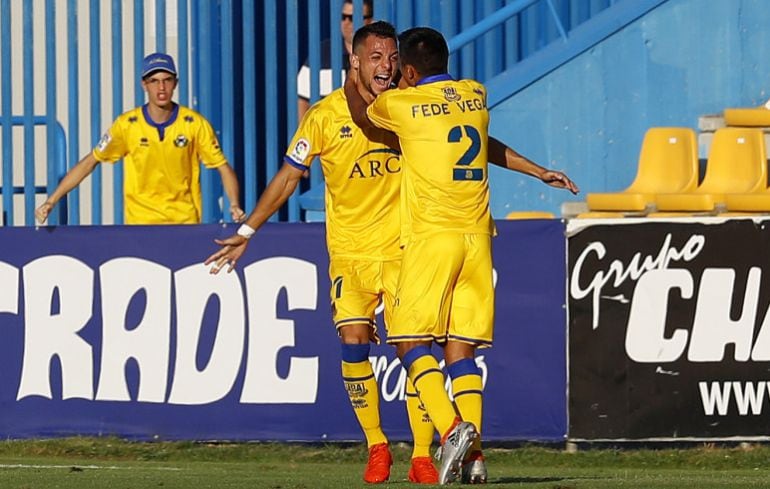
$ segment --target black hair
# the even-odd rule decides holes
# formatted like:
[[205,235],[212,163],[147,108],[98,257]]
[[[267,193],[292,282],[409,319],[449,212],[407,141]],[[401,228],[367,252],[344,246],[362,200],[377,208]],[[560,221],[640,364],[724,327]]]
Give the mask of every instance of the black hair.
[[384,21],[377,21],[359,28],[355,33],[352,42],[354,54],[358,47],[364,43],[366,39],[372,35],[381,38],[389,38],[394,40],[394,42],[398,42],[398,37],[395,29],[393,25]]
[[449,51],[446,41],[441,33],[429,27],[417,27],[406,30],[398,36],[399,48],[399,58],[402,65],[412,65],[422,77],[448,73],[448,63]]

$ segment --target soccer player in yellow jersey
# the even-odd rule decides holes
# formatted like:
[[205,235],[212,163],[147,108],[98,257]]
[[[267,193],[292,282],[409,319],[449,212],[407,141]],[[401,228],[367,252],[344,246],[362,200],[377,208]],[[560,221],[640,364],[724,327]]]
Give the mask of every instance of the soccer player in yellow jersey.
[[173,102],[172,97],[178,81],[176,68],[172,57],[163,53],[152,53],[143,59],[142,85],[148,96],[148,102],[119,116],[94,149],[79,161],[65,176],[55,190],[36,211],[37,220],[44,222],[57,202],[92,172],[100,162],[114,162],[125,157],[124,202],[124,219],[126,224],[189,224],[201,222],[202,213],[199,160],[208,168],[216,168],[220,174],[224,190],[230,202],[230,215],[238,223],[245,215],[239,204],[239,188],[236,175],[223,154],[215,134],[209,122],[197,112]]
[[[392,460],[387,439],[380,425],[379,391],[369,359],[370,341],[379,341],[374,311],[381,299],[384,304],[385,324],[389,324],[401,258],[400,243],[399,191],[401,180],[400,152],[394,135],[378,129],[361,130],[351,120],[343,90],[339,88],[311,107],[301,122],[284,158],[284,164],[265,189],[254,209],[235,235],[215,242],[222,248],[206,260],[205,264],[213,264],[212,274],[227,266],[230,272],[246,248],[249,238],[288,200],[315,157],[319,157],[325,181],[326,237],[330,261],[331,299],[334,323],[341,341],[342,375],[352,406],[367,440],[369,458],[363,479],[370,484],[388,481]],[[397,38],[393,26],[385,22],[376,22],[363,27],[356,32],[352,45],[361,58],[358,89],[362,96],[372,99],[389,88],[398,64]],[[407,388],[407,410],[414,441],[409,480],[420,483],[437,483],[438,475],[430,457],[434,428],[409,381]]]
[[[482,401],[482,384],[480,372],[474,360],[476,348],[492,345],[494,298],[492,275],[491,237],[496,232],[490,211],[487,165],[490,158],[508,168],[538,177],[547,184],[577,193],[577,187],[563,173],[546,170],[488,137],[488,115],[484,85],[472,80],[455,81],[447,72],[448,48],[442,34],[430,28],[413,28],[399,35],[400,71],[407,88],[383,93],[368,106],[365,99],[357,96],[355,72],[346,81],[345,90],[353,119],[362,128],[376,127],[392,131],[399,137],[402,153],[402,219],[406,226],[402,235],[404,255],[387,342],[395,343],[399,357],[442,438],[440,484],[450,483],[461,476],[465,483],[486,483],[487,475],[480,444]],[[434,341],[443,346],[448,375],[452,381],[454,406],[444,388],[444,378],[430,347]],[[360,61],[353,55],[350,66],[356,71]]]

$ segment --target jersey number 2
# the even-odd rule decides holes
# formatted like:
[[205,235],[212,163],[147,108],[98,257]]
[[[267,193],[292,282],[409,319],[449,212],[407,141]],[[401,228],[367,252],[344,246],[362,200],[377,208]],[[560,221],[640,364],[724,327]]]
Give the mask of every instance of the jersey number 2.
[[[481,138],[479,133],[473,126],[467,125],[462,126],[455,126],[451,128],[448,134],[447,142],[452,143],[458,143],[463,141],[463,131],[466,137],[471,140],[471,145],[463,154],[455,164],[455,166],[468,166],[476,159],[481,149]],[[456,168],[453,171],[453,180],[482,180],[483,174],[483,169],[479,168],[470,169]]]

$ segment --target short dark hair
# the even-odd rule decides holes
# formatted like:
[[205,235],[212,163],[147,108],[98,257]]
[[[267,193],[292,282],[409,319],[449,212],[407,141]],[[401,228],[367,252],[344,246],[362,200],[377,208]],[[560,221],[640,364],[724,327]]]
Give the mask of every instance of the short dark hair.
[[421,76],[429,76],[448,72],[448,63],[449,51],[446,41],[441,33],[429,27],[417,27],[406,30],[398,36],[399,48],[399,58],[402,65],[412,65]]
[[353,52],[355,53],[358,47],[364,43],[366,39],[372,35],[381,38],[388,38],[392,39],[397,43],[399,38],[393,25],[384,21],[377,21],[363,26],[356,31],[353,38]]

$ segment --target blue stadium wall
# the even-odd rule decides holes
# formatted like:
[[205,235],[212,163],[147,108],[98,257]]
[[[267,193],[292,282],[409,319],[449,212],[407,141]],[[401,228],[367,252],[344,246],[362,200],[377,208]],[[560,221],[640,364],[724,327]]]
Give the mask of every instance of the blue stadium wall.
[[[490,133],[542,165],[565,171],[581,186],[582,193],[621,190],[630,184],[635,174],[638,154],[645,131],[653,126],[683,126],[697,128],[699,116],[722,113],[723,108],[758,105],[770,98],[770,12],[765,0],[670,0],[506,100],[492,110]],[[580,200],[543,186],[540,182],[494,168],[491,176],[494,215],[499,218],[514,210],[544,210],[560,214],[560,204],[566,200]]]

